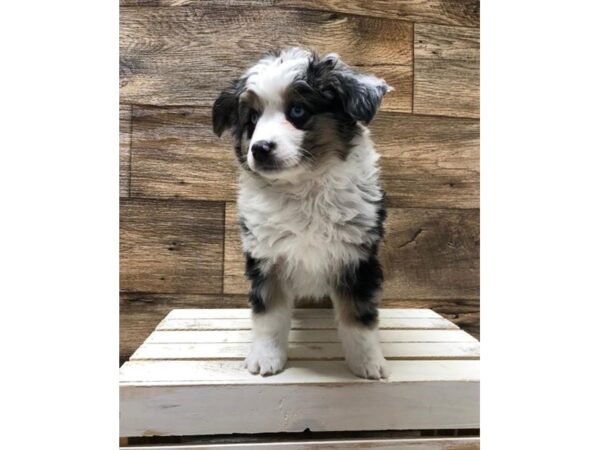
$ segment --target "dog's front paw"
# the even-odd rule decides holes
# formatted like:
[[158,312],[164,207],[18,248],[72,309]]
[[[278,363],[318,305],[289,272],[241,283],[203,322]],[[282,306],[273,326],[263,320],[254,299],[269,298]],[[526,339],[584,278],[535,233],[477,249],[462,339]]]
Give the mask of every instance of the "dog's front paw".
[[347,356],[346,361],[349,368],[353,374],[360,377],[370,379],[380,379],[389,377],[389,370],[387,362],[381,353],[378,352],[374,354],[364,354],[356,353]]
[[287,359],[286,351],[276,346],[258,342],[254,342],[252,346],[250,353],[245,360],[245,367],[253,374],[259,374],[263,376],[275,374],[282,371],[286,363]]

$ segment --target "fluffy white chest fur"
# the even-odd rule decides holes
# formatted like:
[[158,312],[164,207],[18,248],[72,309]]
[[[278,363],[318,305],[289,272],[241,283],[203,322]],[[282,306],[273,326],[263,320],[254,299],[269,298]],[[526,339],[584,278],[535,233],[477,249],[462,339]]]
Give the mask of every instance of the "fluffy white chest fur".
[[286,278],[294,296],[319,298],[327,295],[332,277],[339,273],[340,267],[355,263],[364,256],[365,244],[371,244],[378,238],[372,232],[378,221],[378,205],[383,195],[378,182],[378,156],[368,135],[368,130],[364,127],[362,135],[355,137],[353,149],[344,162],[324,166],[319,173],[303,180],[269,182],[242,172],[238,205],[241,220],[248,231],[242,231],[243,249],[267,267],[276,263],[280,275]]

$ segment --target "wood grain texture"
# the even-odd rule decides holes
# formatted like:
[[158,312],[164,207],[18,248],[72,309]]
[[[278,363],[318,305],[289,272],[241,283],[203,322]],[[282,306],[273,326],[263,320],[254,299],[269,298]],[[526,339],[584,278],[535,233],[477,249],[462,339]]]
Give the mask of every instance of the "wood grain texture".
[[236,198],[238,172],[238,165],[234,158],[232,146],[228,138],[218,139],[212,130],[211,113],[209,108],[173,107],[169,108],[137,107],[133,108],[132,159],[132,169],[131,190],[133,196],[144,197],[177,197],[208,200],[231,200]]
[[[153,446],[152,450],[276,450],[365,450],[369,449],[386,450],[480,450],[480,439],[476,437],[425,438],[407,439],[382,438],[309,440],[284,442],[285,437],[273,438],[270,442],[232,443],[221,444],[217,443],[192,445],[165,445]],[[128,446],[126,450],[147,450],[148,446]]]
[[479,29],[454,27],[426,24],[415,24],[414,50],[415,54],[414,65],[414,113],[470,117],[479,117]]
[[245,276],[245,259],[242,248],[239,221],[236,203],[227,202],[225,216],[225,235],[224,258],[223,293],[228,294],[245,294],[249,293],[249,283]]
[[198,294],[166,294],[135,292],[120,292],[120,329],[120,363],[125,362],[143,342],[160,322],[173,308],[248,308],[247,296],[206,295]]
[[132,105],[119,105],[119,187],[119,191],[120,197],[129,197],[130,170],[130,158],[131,136],[131,125]]
[[388,307],[407,308],[429,308],[433,310],[454,323],[474,337],[480,339],[480,304],[479,299],[461,299],[427,300],[429,299],[417,300],[408,300],[384,299],[381,304],[381,307],[390,308]]
[[212,4],[242,5],[247,7],[254,6],[269,6],[290,7],[296,9],[310,9],[329,12],[336,12],[355,15],[416,22],[424,22],[436,24],[479,27],[480,19],[480,0],[350,0],[225,0],[121,0],[121,6],[194,6]]
[[474,299],[479,298],[479,210],[409,209],[389,208],[386,224],[386,234],[380,255],[385,274],[384,291],[384,298],[407,299],[451,299],[455,298]]
[[[479,214],[477,210],[454,210],[434,209],[388,208],[388,219],[386,223],[386,237],[380,253],[385,275],[384,298],[397,299],[452,299],[456,298],[477,299],[479,295]],[[242,253],[239,232],[235,232],[237,221],[233,208],[228,203],[226,218],[226,247],[224,292],[230,294],[243,294],[248,292],[249,285],[243,274],[244,259]]]
[[479,120],[379,112],[370,127],[372,137],[381,156],[381,177],[389,206],[404,207],[479,208]]
[[479,27],[479,0],[354,0],[276,0],[276,4],[282,6],[288,6],[338,12],[364,16],[397,19],[414,22],[424,22],[449,25],[454,25]]
[[207,5],[199,4],[195,7],[160,7],[150,8],[128,7],[121,8],[120,23],[120,62],[121,98],[124,103],[163,105],[198,105],[209,106],[229,81],[235,79],[265,51],[292,45],[304,45],[321,52],[338,52],[347,63],[361,66],[364,71],[378,73],[378,66],[402,65],[407,67],[393,72],[384,66],[390,83],[397,86],[397,90],[385,98],[384,108],[409,111],[410,68],[412,64],[413,24],[405,22],[356,16],[345,16],[334,13],[258,7],[250,8],[211,3]]
[[[370,127],[377,150],[381,153],[382,179],[389,205],[400,207],[430,207],[477,208],[479,204],[479,122],[474,119],[422,116],[380,111]],[[229,137],[218,138],[212,133],[210,110],[204,107],[135,107],[133,113],[131,195],[139,197],[177,197],[204,200],[235,200],[237,191],[238,165],[234,158]]]
[[121,199],[120,249],[121,261],[121,289],[125,291],[197,293],[222,293],[223,241],[224,203],[202,202],[177,200]]

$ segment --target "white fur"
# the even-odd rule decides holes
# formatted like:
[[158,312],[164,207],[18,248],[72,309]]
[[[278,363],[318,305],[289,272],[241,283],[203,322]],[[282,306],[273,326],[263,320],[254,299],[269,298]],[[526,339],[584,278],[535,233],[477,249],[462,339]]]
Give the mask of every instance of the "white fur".
[[361,377],[373,379],[388,378],[389,372],[386,361],[382,353],[379,336],[378,329],[369,329],[359,328],[352,326],[347,326],[343,322],[339,322],[338,331],[344,348],[347,365],[354,374]]
[[[303,138],[304,132],[297,129],[287,121],[283,107],[283,95],[285,91],[297,75],[307,69],[309,52],[298,48],[292,48],[282,53],[279,57],[269,56],[262,59],[245,74],[247,78],[246,89],[255,93],[261,100],[264,105],[264,109],[257,123],[250,143],[249,148],[255,143],[262,140],[273,142],[277,145],[274,152],[281,164],[289,168],[296,167],[300,161],[300,148]],[[249,169],[256,171],[253,155],[250,150],[247,157]]]
[[245,361],[245,366],[251,373],[265,375],[275,374],[282,370],[287,360],[287,352],[288,340],[291,318],[290,302],[284,300],[275,307],[270,309],[268,314],[253,314],[253,340],[250,352]]

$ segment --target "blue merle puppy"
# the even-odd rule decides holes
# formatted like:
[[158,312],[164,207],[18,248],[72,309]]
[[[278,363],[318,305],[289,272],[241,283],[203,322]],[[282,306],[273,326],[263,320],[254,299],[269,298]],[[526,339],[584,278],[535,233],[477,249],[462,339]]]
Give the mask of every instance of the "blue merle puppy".
[[384,195],[379,182],[378,156],[366,126],[373,118],[385,93],[391,89],[382,79],[356,71],[344,63],[334,53],[321,57],[307,49],[289,48],[263,57],[218,97],[213,106],[213,128],[219,137],[227,128],[232,130],[235,151],[241,170],[238,206],[243,246],[246,258],[246,274],[251,282],[250,302],[252,307],[253,342],[245,363],[251,373],[265,375],[278,373],[285,367],[292,308],[295,298],[331,298],[334,305],[339,332],[348,366],[353,373],[361,377],[379,379],[388,374],[379,339],[377,306],[382,290],[383,274],[377,255],[385,218]]

